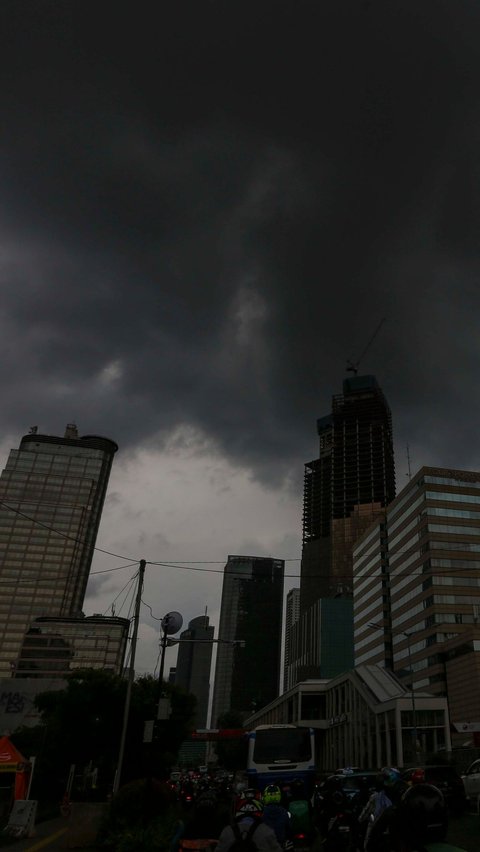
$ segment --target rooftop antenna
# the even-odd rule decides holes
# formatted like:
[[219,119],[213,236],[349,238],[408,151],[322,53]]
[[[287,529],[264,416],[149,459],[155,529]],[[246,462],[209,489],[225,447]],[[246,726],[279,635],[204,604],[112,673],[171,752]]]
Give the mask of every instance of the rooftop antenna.
[[381,327],[386,319],[384,316],[376,328],[374,332],[370,338],[361,354],[356,361],[349,359],[347,361],[347,366],[346,368],[347,372],[352,372],[356,375],[358,371],[358,368],[363,358],[369,349],[374,340],[379,332]]

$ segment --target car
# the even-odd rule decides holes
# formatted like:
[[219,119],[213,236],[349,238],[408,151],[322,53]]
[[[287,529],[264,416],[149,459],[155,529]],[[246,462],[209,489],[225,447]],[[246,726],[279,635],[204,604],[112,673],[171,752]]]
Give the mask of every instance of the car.
[[467,799],[475,803],[479,800],[480,794],[480,759],[476,759],[467,769],[464,775],[462,775],[462,779]]
[[413,767],[403,771],[402,775],[402,779],[408,783],[411,782],[411,777],[419,768],[423,769],[425,776],[425,782],[438,788],[442,793],[448,806],[452,813],[459,815],[464,811],[466,804],[466,794],[464,784],[462,778],[453,766],[447,764],[443,765],[426,765],[422,767]]

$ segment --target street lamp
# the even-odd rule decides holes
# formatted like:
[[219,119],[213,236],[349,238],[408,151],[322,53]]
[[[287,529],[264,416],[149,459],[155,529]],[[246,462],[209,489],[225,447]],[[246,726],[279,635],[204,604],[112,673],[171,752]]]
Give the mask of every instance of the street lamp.
[[[407,631],[397,631],[396,635],[400,634],[406,637],[407,641],[408,665],[410,673],[410,681],[411,695],[414,748],[415,756],[418,756],[418,737],[417,726],[416,703],[415,699],[414,676],[411,657],[411,639],[412,633]],[[370,628],[383,631],[385,634],[385,629],[383,625],[377,624],[372,622],[367,625]]]
[[157,712],[157,719],[168,718],[168,699],[164,699],[163,688],[163,680],[165,661],[165,655],[166,647],[172,642],[168,638],[169,634],[177,633],[181,629],[183,622],[183,618],[180,613],[174,611],[166,614],[161,621],[161,625],[163,632],[160,643],[161,649],[161,659],[159,677],[160,693]]
[[176,633],[180,630],[183,623],[183,619],[179,612],[170,612],[165,615],[161,622],[163,633],[160,640],[161,654],[160,670],[159,674],[160,694],[157,712],[157,719],[168,718],[168,700],[164,698],[163,685],[163,681],[165,661],[165,654],[166,648],[177,644],[190,643],[227,644],[234,645],[245,646],[245,640],[211,639],[206,639],[170,638],[170,635]]

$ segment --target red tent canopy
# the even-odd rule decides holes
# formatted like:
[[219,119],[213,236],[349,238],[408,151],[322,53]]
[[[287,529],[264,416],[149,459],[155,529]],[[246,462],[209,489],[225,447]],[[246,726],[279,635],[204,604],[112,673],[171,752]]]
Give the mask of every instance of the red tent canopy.
[[0,737],[0,773],[9,772],[15,773],[14,795],[14,799],[25,799],[27,793],[29,773],[31,769],[30,764],[7,737]]
[[23,756],[5,735],[4,737],[0,737],[0,772],[6,772],[21,771],[24,769],[27,762]]

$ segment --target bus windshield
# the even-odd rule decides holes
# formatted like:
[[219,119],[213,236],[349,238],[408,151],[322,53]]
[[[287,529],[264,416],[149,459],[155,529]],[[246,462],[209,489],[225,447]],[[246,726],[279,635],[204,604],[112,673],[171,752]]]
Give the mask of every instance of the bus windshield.
[[256,732],[253,758],[255,763],[264,764],[279,762],[294,763],[308,761],[312,758],[310,733],[309,729],[293,728],[257,730]]

